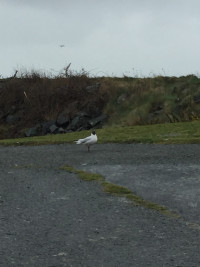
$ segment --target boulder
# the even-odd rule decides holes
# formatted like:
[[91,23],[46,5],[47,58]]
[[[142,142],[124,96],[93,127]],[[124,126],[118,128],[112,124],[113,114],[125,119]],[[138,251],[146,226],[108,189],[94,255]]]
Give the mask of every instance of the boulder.
[[50,129],[51,126],[57,123],[56,122],[55,120],[51,120],[51,121],[44,122],[42,125],[42,133],[46,135],[47,134],[51,132]]
[[41,132],[41,125],[39,124],[38,123],[35,127],[27,129],[25,132],[25,136],[27,137],[36,136],[40,134]]
[[51,125],[49,129],[51,133],[56,133],[59,128],[59,127],[54,124],[52,125]]
[[81,128],[85,130],[85,129],[89,129],[88,126],[88,122],[90,119],[90,118],[86,116],[81,116],[79,115],[75,117],[72,121],[67,128],[67,131],[75,131]]
[[88,121],[88,124],[90,128],[92,128],[97,125],[102,123],[107,119],[107,115],[104,114]]
[[58,128],[57,132],[58,134],[62,134],[66,132],[61,126],[60,128]]
[[67,126],[69,125],[70,121],[69,111],[67,110],[66,110],[62,112],[58,115],[56,122],[58,126],[68,127]]

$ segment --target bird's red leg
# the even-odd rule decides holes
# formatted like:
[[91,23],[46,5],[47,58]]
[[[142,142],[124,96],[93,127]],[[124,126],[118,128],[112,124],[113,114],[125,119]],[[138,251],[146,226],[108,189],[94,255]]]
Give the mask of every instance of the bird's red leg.
[[88,146],[88,152],[90,152],[90,146]]

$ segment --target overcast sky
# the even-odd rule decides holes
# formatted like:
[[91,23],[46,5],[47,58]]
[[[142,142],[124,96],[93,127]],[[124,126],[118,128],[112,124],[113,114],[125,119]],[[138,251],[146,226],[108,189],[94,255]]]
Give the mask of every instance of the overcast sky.
[[6,77],[14,74],[15,69],[33,69],[57,73],[71,62],[71,69],[78,71],[82,68],[94,75],[120,76],[124,74],[134,76],[146,76],[157,75],[178,76],[191,74],[200,75],[200,0],[103,0],[99,1],[93,0],[0,0],[0,75]]

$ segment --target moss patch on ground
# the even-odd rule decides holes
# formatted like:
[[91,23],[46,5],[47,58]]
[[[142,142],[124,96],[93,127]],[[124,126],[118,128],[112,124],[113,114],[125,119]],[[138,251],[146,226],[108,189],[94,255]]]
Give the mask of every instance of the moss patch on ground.
[[85,181],[97,181],[102,187],[104,192],[105,192],[114,196],[118,196],[127,198],[132,204],[145,207],[146,208],[159,212],[170,217],[178,218],[182,217],[180,215],[175,212],[170,210],[166,207],[153,202],[152,202],[145,200],[141,197],[135,194],[130,190],[128,188],[111,183],[106,181],[104,177],[100,174],[86,172],[81,170],[78,170],[73,167],[69,165],[66,165],[59,168],[68,172],[77,174],[79,178]]

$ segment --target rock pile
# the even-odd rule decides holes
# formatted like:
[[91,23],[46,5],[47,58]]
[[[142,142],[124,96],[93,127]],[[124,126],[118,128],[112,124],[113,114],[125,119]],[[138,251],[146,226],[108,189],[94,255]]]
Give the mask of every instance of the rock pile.
[[[73,79],[65,85],[63,80],[63,86],[60,86],[60,80],[56,81],[55,89],[53,86],[46,90],[53,82],[53,80],[42,80],[36,84],[32,79],[28,82],[23,79],[15,80],[11,80],[12,83],[0,79],[0,92],[1,100],[0,111],[0,124],[8,126],[9,131],[1,138],[10,138],[26,136],[26,137],[50,134],[58,134],[76,131],[87,130],[93,128],[101,128],[107,117],[102,111],[105,101],[105,99],[99,91],[101,84],[99,83],[94,83],[92,84],[78,79]],[[46,88],[41,82],[47,83]],[[27,88],[26,90],[22,88]],[[49,117],[50,119],[45,119]]]
[[25,131],[25,136],[27,137],[40,135],[53,134],[58,134],[76,131],[87,130],[95,127],[96,128],[100,128],[106,120],[107,119],[107,115],[103,114],[97,117],[92,118],[92,116],[91,115],[84,112],[79,112],[72,120],[70,117],[66,112],[67,111],[62,111],[58,116],[56,120],[47,121],[36,125],[34,127],[30,128]]

